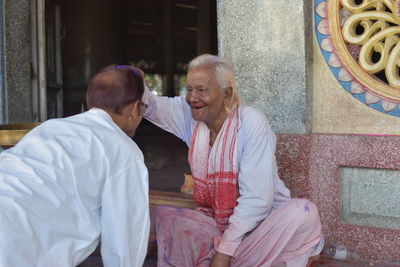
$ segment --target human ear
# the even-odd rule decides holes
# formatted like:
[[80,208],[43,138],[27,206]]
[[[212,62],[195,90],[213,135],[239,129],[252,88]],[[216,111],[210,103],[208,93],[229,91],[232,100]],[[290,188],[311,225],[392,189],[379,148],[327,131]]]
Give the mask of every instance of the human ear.
[[135,117],[141,116],[140,115],[140,106],[141,100],[138,100],[134,101],[134,102],[130,104],[130,116]]
[[231,98],[233,94],[233,90],[232,87],[227,87],[226,89],[225,87],[224,93],[224,97],[225,99],[229,99]]

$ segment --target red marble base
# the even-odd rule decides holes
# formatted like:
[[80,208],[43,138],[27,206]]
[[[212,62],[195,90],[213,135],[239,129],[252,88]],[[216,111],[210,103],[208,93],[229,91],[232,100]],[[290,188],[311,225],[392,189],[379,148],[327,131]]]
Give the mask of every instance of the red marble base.
[[398,263],[400,262],[400,229],[387,229],[348,224],[341,222],[340,205],[340,186],[339,167],[342,166],[400,170],[400,136],[347,135],[303,134],[305,135],[279,134],[276,154],[280,177],[291,190],[294,197],[304,197],[313,201],[318,207],[320,212],[326,244],[344,244],[358,251],[360,255],[369,260]]

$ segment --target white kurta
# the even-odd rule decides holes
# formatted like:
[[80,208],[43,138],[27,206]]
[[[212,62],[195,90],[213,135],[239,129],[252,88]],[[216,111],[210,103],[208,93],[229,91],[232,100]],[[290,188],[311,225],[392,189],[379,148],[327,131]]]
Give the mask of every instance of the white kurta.
[[93,109],[87,112],[64,119],[54,119],[45,122],[31,131],[13,148],[3,151],[0,156],[0,267],[40,266],[53,267],[76,266],[93,252],[101,239],[101,252],[105,266],[142,266],[146,254],[149,228],[148,193],[148,173],[144,163],[143,154],[134,142],[115,124],[107,113],[99,109]]
[[[275,159],[276,137],[271,129],[265,116],[257,110],[248,106],[239,105],[239,123],[237,137],[237,163],[239,167],[239,174],[238,179],[240,196],[237,200],[238,204],[229,220],[229,226],[225,231],[217,250],[228,255],[233,255],[246,233],[255,229],[268,215],[271,211],[290,199],[290,192],[279,178]],[[162,128],[174,134],[183,140],[189,146],[196,121],[192,119],[190,107],[183,96],[173,98],[159,97],[151,94],[147,88],[142,100],[149,105],[144,117]]]

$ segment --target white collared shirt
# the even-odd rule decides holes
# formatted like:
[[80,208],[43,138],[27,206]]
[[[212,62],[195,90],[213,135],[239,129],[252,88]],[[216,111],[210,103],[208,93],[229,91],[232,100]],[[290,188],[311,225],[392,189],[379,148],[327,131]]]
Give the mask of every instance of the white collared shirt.
[[146,254],[149,230],[148,172],[144,164],[143,154],[135,143],[115,124],[107,113],[99,109],[93,109],[82,114],[62,119],[53,119],[45,122],[31,131],[14,147],[0,153],[0,267],[19,266],[32,266],[55,267],[76,266],[93,252],[101,239],[101,251],[104,265],[109,267],[124,266],[142,266]]

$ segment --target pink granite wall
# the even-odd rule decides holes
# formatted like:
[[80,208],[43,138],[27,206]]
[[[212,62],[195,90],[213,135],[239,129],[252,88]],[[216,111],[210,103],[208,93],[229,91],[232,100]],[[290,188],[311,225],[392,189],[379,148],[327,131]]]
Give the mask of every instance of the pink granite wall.
[[310,199],[319,207],[326,244],[344,244],[355,249],[363,256],[368,259],[389,262],[400,262],[400,229],[392,229],[364,226],[344,223],[341,219],[340,202],[340,166],[359,167],[400,170],[400,136],[349,135],[305,134],[278,134],[277,157],[279,172],[282,179],[291,190],[294,197],[305,197]]

